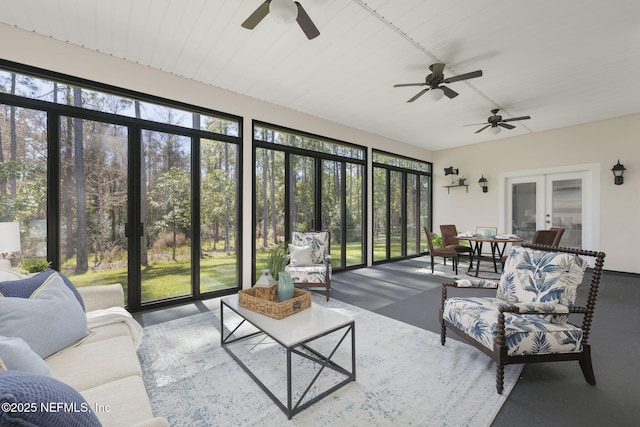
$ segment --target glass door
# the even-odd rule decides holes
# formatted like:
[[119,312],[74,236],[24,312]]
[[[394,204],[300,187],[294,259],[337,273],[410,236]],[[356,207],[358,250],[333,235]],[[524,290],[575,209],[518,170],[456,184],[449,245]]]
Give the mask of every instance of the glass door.
[[138,227],[131,227],[131,231],[140,235],[141,302],[144,303],[181,296],[191,295],[192,271],[192,223],[191,142],[190,138],[173,134],[144,130],[142,134],[142,156],[140,180],[140,223]]
[[122,283],[127,298],[128,276],[128,247],[125,226],[128,215],[128,129],[123,126],[72,117],[61,117],[59,122],[60,136],[60,213],[59,228],[60,264],[61,271],[77,286],[92,286],[101,284]]
[[585,172],[570,172],[524,177],[507,178],[508,196],[506,202],[506,225],[507,231],[515,234],[527,241],[532,241],[536,230],[542,230],[554,227],[560,227],[565,229],[561,242],[562,246],[579,248],[583,246],[585,238],[589,238],[590,228],[584,225],[590,222],[584,188],[587,176]]
[[566,174],[557,174],[547,176],[547,198],[546,203],[547,209],[545,213],[545,228],[558,227],[565,229],[561,242],[562,246],[577,248],[583,247],[583,215],[584,211],[583,182],[583,173],[568,173]]
[[[315,159],[311,157],[296,155],[289,155],[290,166],[289,171],[289,188],[290,230],[302,232],[312,231],[316,231],[316,174]],[[291,237],[286,237],[285,240],[289,241]]]
[[327,160],[322,160],[322,174],[321,178],[322,192],[322,225],[321,229],[330,231],[331,237],[331,262],[334,267],[338,267],[342,265],[342,244],[344,240],[343,231],[343,207],[346,207],[344,200],[344,170],[345,163]]

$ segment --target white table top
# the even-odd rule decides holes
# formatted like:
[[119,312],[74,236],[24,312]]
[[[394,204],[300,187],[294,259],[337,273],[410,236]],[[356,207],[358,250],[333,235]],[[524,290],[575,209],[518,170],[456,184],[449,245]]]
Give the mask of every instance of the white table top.
[[291,347],[335,329],[349,324],[354,321],[352,317],[338,312],[329,308],[323,307],[312,303],[310,307],[299,312],[281,319],[275,319],[242,307],[238,303],[238,294],[222,298],[223,302],[237,312],[243,317],[284,346]]

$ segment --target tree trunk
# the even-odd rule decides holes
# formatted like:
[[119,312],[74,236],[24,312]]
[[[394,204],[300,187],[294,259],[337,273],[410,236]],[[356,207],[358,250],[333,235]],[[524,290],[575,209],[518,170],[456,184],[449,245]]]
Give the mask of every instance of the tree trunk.
[[268,228],[269,224],[268,193],[268,177],[269,167],[268,154],[266,149],[262,149],[263,154],[262,183],[263,214],[262,216],[263,240],[263,248],[268,248]]
[[[76,265],[75,274],[81,274],[87,272],[88,268],[87,227],[86,196],[86,188],[84,168],[83,119],[73,119],[74,125],[74,143],[76,188],[77,220],[76,218],[77,227],[76,234],[77,238],[76,251]],[[81,89],[74,86],[73,93],[74,106],[82,108]]]

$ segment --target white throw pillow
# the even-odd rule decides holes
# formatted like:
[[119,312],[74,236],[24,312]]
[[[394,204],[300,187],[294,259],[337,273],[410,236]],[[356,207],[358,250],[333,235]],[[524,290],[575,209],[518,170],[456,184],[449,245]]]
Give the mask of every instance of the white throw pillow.
[[12,337],[20,337],[28,344],[31,349],[43,359],[61,350],[85,337],[88,333],[86,315],[77,299],[58,274],[54,272],[30,298],[8,297],[0,297],[0,335]]
[[312,254],[312,250],[311,246],[300,246],[290,245],[290,266],[304,266],[313,265]]
[[13,370],[32,373],[34,374],[50,376],[51,372],[41,357],[36,354],[23,339],[16,337],[8,337],[0,336],[0,369]]

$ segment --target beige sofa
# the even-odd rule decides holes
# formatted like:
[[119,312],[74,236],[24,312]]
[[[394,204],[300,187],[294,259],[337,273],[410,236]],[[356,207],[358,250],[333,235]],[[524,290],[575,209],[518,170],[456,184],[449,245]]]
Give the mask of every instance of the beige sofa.
[[83,288],[77,288],[85,303],[90,334],[77,345],[66,349],[49,357],[45,361],[54,377],[78,390],[87,401],[104,427],[113,426],[169,426],[164,418],[154,417],[142,378],[142,374],[136,351],[141,335],[141,326],[123,309],[124,303],[123,287],[118,284]]
[[[82,298],[86,311],[88,335],[79,341],[43,359],[52,377],[70,386],[81,394],[93,410],[103,427],[143,426],[168,426],[167,421],[163,418],[153,416],[149,399],[142,378],[141,366],[137,357],[137,349],[142,337],[142,328],[124,308],[124,292],[121,284],[77,288]],[[0,282],[20,280],[25,277],[12,271],[0,269]],[[0,369],[8,369],[1,362]]]

